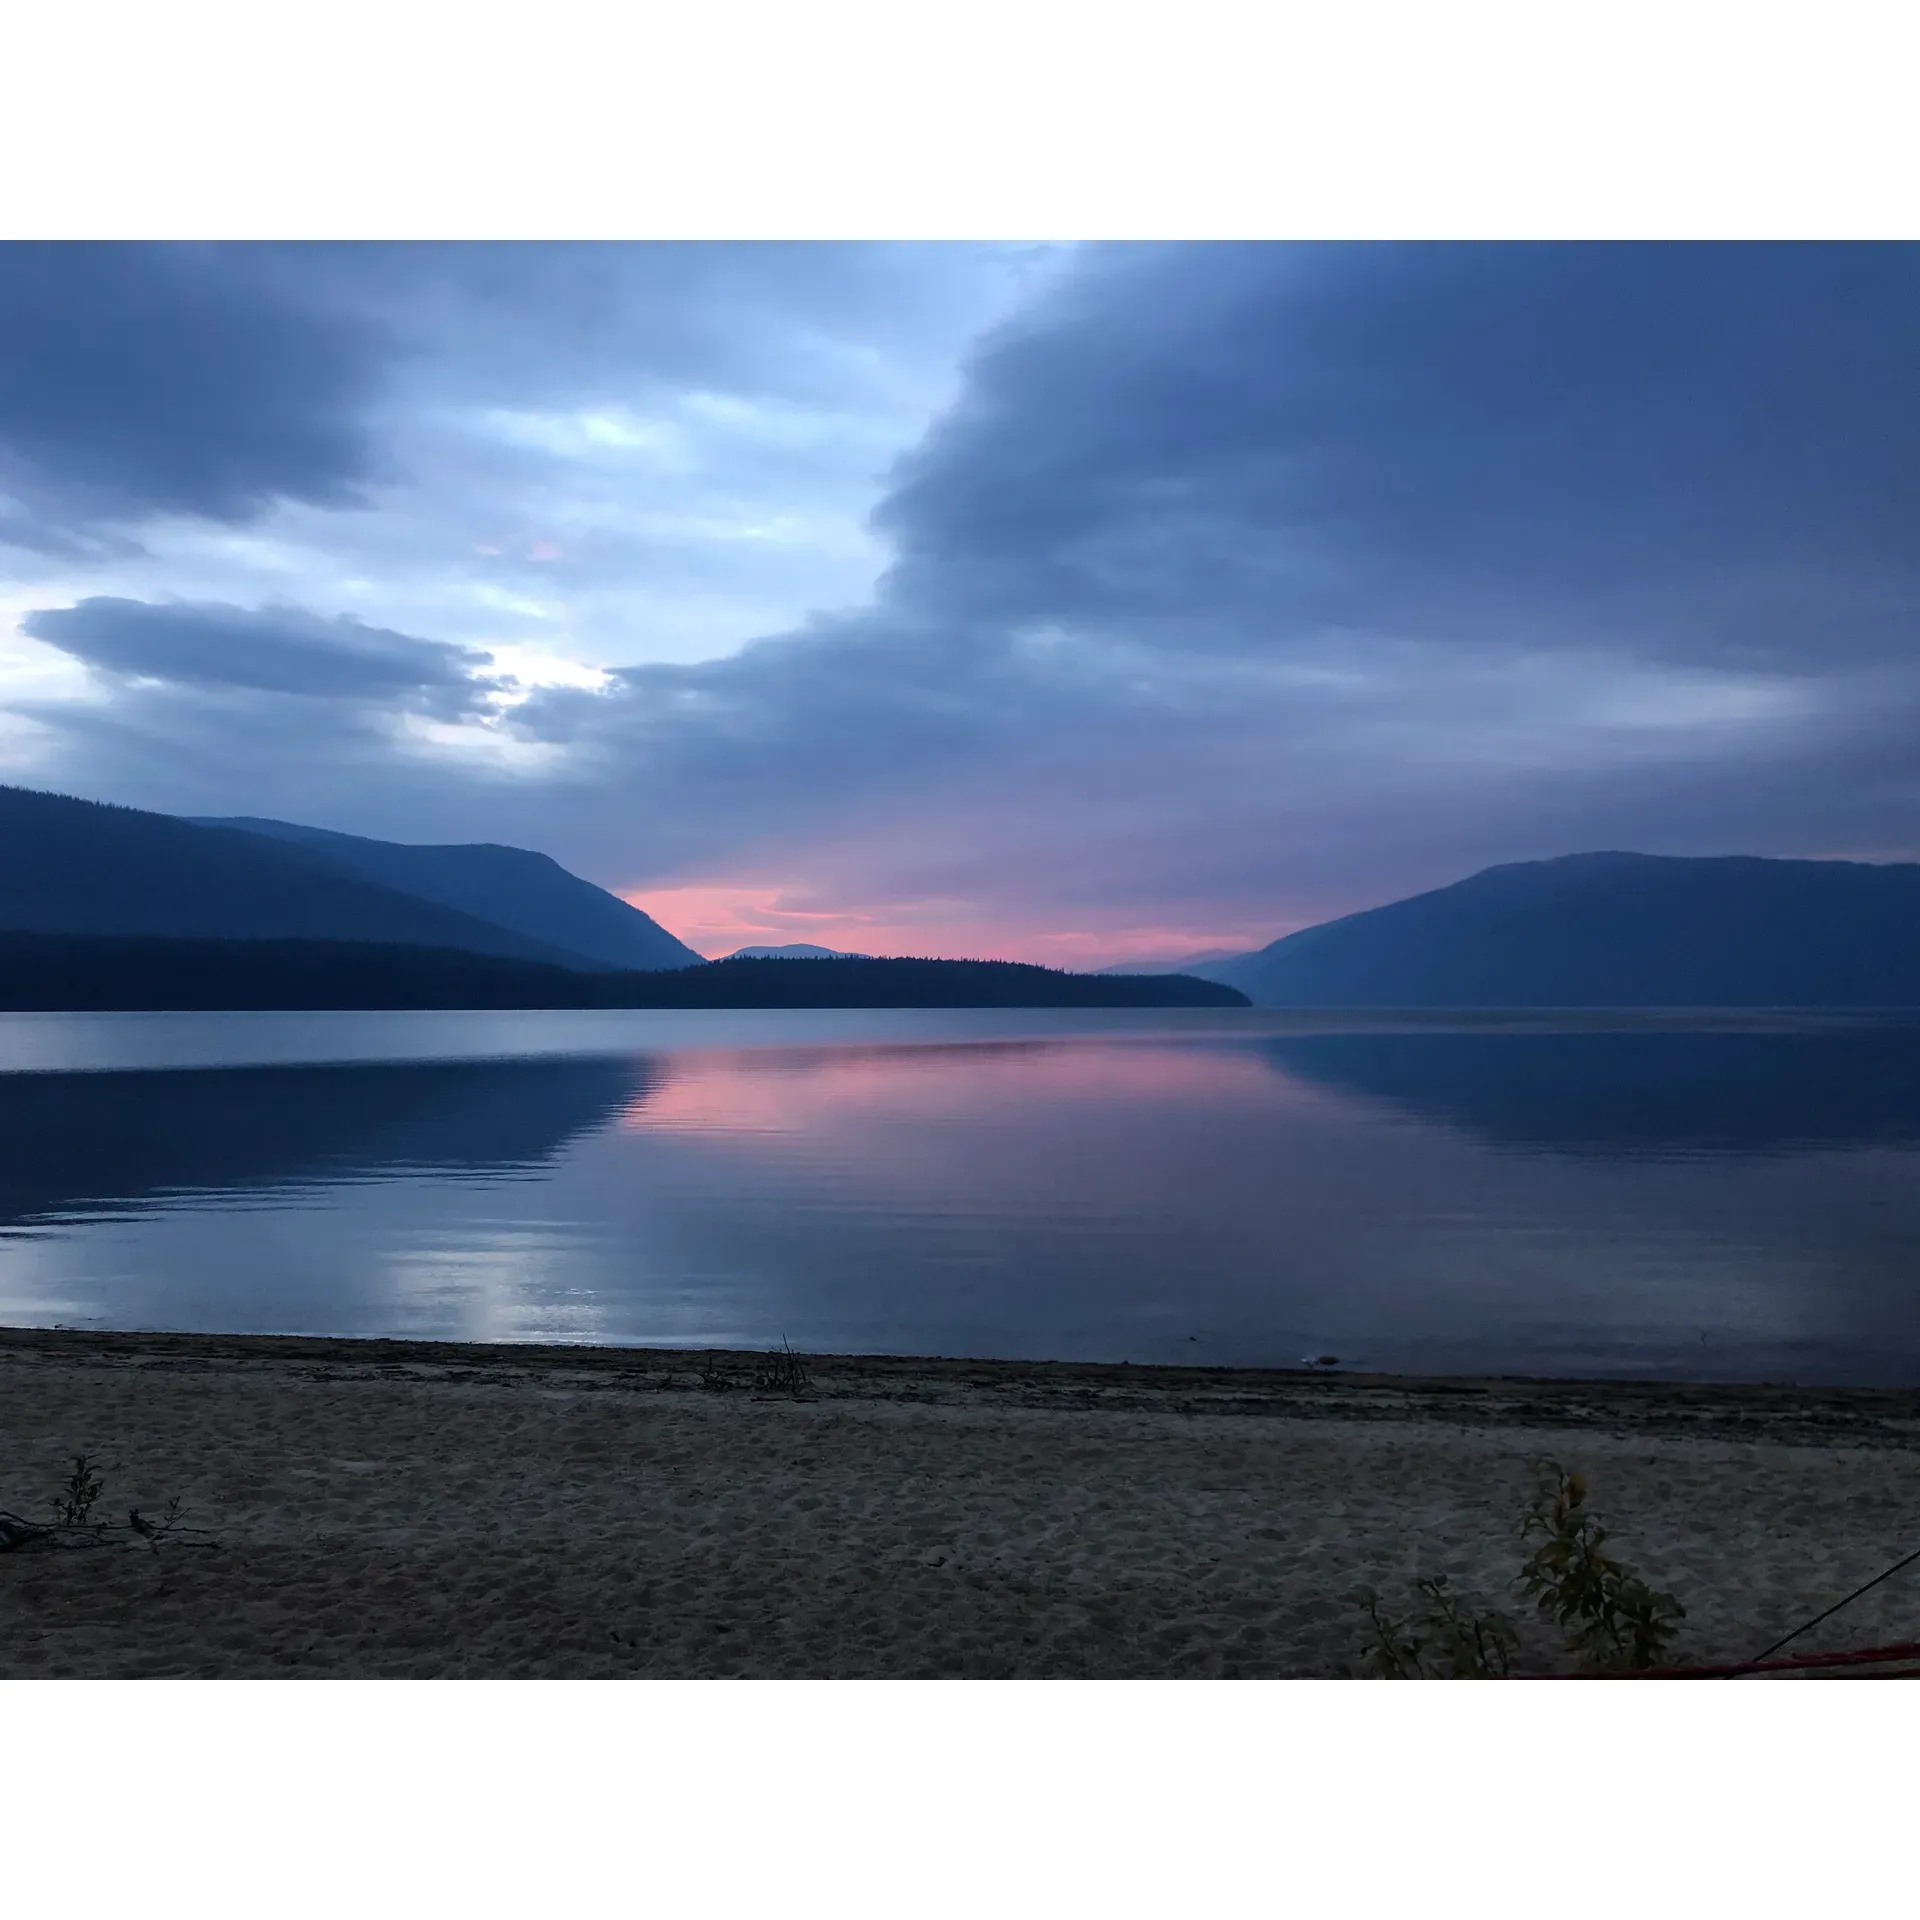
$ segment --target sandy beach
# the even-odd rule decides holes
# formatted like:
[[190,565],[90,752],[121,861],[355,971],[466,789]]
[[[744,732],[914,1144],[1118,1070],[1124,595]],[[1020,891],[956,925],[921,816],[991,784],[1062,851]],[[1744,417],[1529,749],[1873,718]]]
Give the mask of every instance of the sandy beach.
[[[1293,1676],[1333,1674],[1361,1645],[1348,1588],[1364,1580],[1392,1596],[1429,1571],[1510,1607],[1520,1520],[1544,1455],[1585,1472],[1621,1557],[1688,1607],[1676,1660],[1744,1659],[1920,1542],[1920,1393],[1412,1379],[1189,1369],[814,1357],[801,1394],[753,1384],[760,1357],[740,1354],[0,1330],[0,1509],[40,1519],[77,1451],[99,1456],[107,1517],[179,1501],[218,1546],[0,1553],[0,1676]],[[1920,1568],[1884,1585],[1795,1650],[1920,1639]],[[1529,1632],[1527,1664],[1552,1666],[1553,1638]]]

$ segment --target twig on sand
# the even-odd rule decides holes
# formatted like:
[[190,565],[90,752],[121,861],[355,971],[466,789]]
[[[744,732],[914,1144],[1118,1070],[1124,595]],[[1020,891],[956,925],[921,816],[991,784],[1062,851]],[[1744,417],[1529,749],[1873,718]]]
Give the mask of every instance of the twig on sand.
[[219,1545],[204,1529],[186,1525],[178,1497],[173,1498],[157,1516],[144,1514],[130,1507],[125,1523],[92,1520],[91,1515],[105,1484],[95,1457],[82,1453],[74,1456],[74,1466],[62,1491],[50,1504],[54,1518],[46,1523],[30,1521],[10,1511],[0,1510],[0,1552],[85,1549],[98,1547],[144,1545],[156,1550],[163,1545],[209,1548]]
[[783,1336],[781,1351],[777,1354],[769,1353],[754,1371],[753,1384],[759,1391],[785,1393],[798,1397],[804,1395],[811,1386],[810,1372],[801,1356],[795,1354]]
[[126,1522],[33,1523],[7,1511],[0,1511],[0,1553],[42,1550],[74,1550],[100,1547],[145,1545],[156,1550],[163,1545],[209,1549],[219,1544],[205,1529],[185,1525],[178,1515],[177,1503],[171,1503],[167,1514],[155,1520],[130,1509]]
[[746,1387],[760,1393],[775,1393],[800,1398],[812,1389],[811,1373],[803,1356],[795,1353],[783,1336],[781,1350],[763,1354],[749,1372],[738,1372],[720,1368],[714,1355],[707,1355],[696,1384],[704,1391],[725,1392]]

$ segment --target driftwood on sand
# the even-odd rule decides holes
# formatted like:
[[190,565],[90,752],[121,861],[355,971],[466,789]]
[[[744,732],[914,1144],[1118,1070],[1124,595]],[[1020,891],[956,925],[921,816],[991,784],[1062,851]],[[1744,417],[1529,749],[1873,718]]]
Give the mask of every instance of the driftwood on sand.
[[130,1507],[125,1523],[92,1519],[92,1513],[103,1492],[104,1482],[95,1457],[82,1452],[74,1456],[72,1472],[58,1496],[50,1502],[53,1518],[46,1522],[34,1522],[8,1510],[0,1510],[0,1553],[23,1551],[64,1551],[116,1546],[154,1548],[167,1544],[207,1548],[218,1544],[202,1529],[185,1525],[179,1498],[172,1499],[156,1517]]

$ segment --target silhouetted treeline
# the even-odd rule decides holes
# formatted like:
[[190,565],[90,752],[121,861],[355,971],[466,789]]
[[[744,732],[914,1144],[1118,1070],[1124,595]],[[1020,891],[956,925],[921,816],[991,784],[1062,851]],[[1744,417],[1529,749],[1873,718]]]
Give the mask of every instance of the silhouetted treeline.
[[459,950],[329,940],[218,940],[93,937],[0,933],[0,1008],[8,1011],[915,1007],[1110,1007],[1245,1006],[1248,1000],[1235,989],[1184,976],[1086,976],[1011,962],[908,959],[743,959],[659,972],[586,973]]

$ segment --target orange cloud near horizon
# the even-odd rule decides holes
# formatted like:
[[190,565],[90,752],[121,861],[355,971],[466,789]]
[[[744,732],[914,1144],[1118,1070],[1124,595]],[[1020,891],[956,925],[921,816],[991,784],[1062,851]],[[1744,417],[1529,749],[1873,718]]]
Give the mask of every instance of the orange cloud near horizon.
[[1170,959],[1213,948],[1249,949],[1266,943],[1287,929],[1190,929],[1160,925],[1068,930],[987,924],[962,901],[881,902],[868,909],[797,903],[806,897],[785,888],[696,883],[679,886],[629,889],[619,895],[704,956],[715,959],[746,945],[812,944],[887,957],[933,957],[1020,960],[1073,970],[1088,970],[1125,961]]

